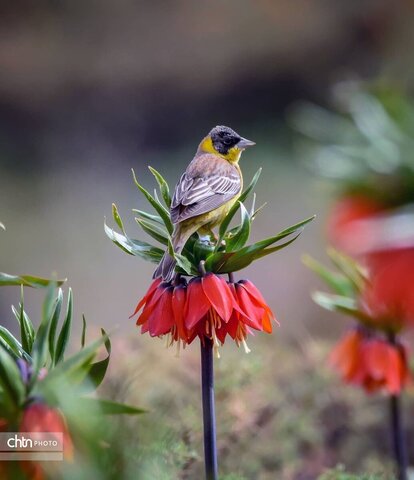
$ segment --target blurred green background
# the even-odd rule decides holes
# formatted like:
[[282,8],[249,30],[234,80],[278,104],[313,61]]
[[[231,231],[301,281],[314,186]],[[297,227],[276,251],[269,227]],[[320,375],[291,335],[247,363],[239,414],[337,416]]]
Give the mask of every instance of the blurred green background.
[[[324,223],[332,194],[329,186],[312,177],[306,166],[306,155],[297,156],[297,137],[286,121],[293,106],[302,100],[330,106],[332,86],[345,79],[385,80],[411,90],[413,82],[414,8],[412,1],[363,1],[281,0],[186,2],[86,0],[82,2],[25,0],[0,4],[0,219],[8,229],[0,234],[0,271],[66,277],[74,290],[77,319],[83,311],[91,325],[120,328],[115,335],[110,378],[103,387],[122,399],[154,410],[146,418],[132,421],[140,455],[129,454],[142,468],[142,478],[200,478],[201,464],[198,369],[198,352],[195,344],[178,359],[160,341],[140,336],[129,316],[149,283],[153,267],[116,249],[103,232],[103,219],[111,216],[111,202],[116,202],[125,221],[130,210],[145,205],[133,184],[130,169],[134,168],[142,184],[149,188],[154,182],[146,167],[152,165],[174,185],[192,157],[200,139],[216,124],[226,124],[258,144],[243,155],[241,166],[248,180],[261,165],[264,170],[257,189],[258,202],[269,204],[255,222],[254,239],[266,237],[314,213],[319,216],[299,240],[282,252],[249,268],[245,273],[264,293],[282,326],[270,338],[260,334],[250,340],[251,355],[226,345],[217,364],[219,432],[223,474],[232,479],[313,479],[327,467],[342,461],[349,469],[378,468],[387,442],[386,433],[375,431],[376,422],[383,417],[381,401],[373,399],[369,409],[362,395],[347,390],[326,370],[325,361],[330,342],[346,325],[312,304],[308,292],[318,284],[300,261],[303,252],[322,258],[325,247]],[[10,304],[17,301],[14,289],[0,291],[0,318],[11,318]],[[27,291],[26,300],[29,309],[40,311],[41,294]],[[131,213],[126,226],[131,235],[138,230]],[[352,443],[359,433],[357,447]]]

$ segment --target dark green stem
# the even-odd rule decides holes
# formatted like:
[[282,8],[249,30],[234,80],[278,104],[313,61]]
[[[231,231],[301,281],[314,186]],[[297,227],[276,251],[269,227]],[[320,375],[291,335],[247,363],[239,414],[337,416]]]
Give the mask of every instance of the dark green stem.
[[[406,447],[403,428],[401,401],[401,394],[390,395],[390,416],[392,439],[395,459],[398,471],[398,480],[407,480],[407,469],[408,465]],[[398,346],[396,336],[394,333],[388,333],[388,341],[398,349]]]
[[217,458],[216,435],[215,409],[214,394],[214,374],[213,351],[213,341],[205,336],[200,342],[201,348],[201,369],[202,391],[202,403],[204,431],[204,446],[205,464],[206,480],[218,480],[218,465]]

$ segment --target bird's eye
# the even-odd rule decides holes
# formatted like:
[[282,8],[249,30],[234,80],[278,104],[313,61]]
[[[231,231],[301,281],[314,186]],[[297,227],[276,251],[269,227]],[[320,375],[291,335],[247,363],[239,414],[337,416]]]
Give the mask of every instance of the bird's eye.
[[231,138],[228,137],[223,139],[223,143],[228,146],[232,144],[232,142]]

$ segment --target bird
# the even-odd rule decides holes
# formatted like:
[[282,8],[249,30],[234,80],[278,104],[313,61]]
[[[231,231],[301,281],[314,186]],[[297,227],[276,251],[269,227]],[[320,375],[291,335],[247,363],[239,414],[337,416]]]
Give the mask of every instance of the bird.
[[[181,253],[188,239],[197,231],[201,241],[210,242],[211,235],[215,238],[212,229],[221,223],[233,205],[239,197],[243,187],[243,177],[239,164],[240,156],[245,149],[256,143],[241,136],[232,129],[226,126],[215,126],[201,141],[193,159],[181,177],[175,188],[172,198],[170,209],[170,217],[173,224],[172,245],[175,253]],[[166,251],[154,273],[153,278],[161,278],[166,282],[172,281],[175,274],[176,260]]]

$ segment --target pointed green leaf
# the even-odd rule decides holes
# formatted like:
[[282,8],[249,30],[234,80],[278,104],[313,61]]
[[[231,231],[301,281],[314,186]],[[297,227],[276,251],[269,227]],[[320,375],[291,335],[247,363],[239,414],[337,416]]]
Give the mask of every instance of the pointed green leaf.
[[61,285],[67,280],[54,280],[46,279],[29,275],[24,275],[18,276],[0,272],[0,286],[20,286],[20,285],[37,288],[42,287],[47,287],[51,284]]
[[105,232],[110,239],[120,248],[127,253],[134,256],[139,256],[145,260],[150,261],[155,263],[159,263],[163,255],[163,250],[157,247],[151,245],[147,243],[127,237],[116,232],[105,224],[104,223]]
[[23,289],[23,285],[21,285],[21,290],[20,309],[19,316],[20,330],[21,342],[23,350],[30,354],[30,347],[31,349],[29,336],[30,335],[26,330],[26,325],[23,318],[24,300]]
[[[207,258],[206,263],[206,267],[207,271],[212,271],[218,273],[226,273],[239,270],[250,264],[256,259],[284,248],[291,243],[299,236],[305,225],[312,221],[315,217],[313,216],[285,229],[275,236],[255,243],[251,245],[242,248],[235,252],[217,252]],[[266,249],[271,245],[278,242],[292,235],[295,237],[288,241],[271,249]]]
[[84,348],[86,339],[86,330],[87,326],[85,316],[83,313],[82,317],[82,321],[83,325],[82,326],[81,343],[81,348]]
[[11,410],[18,410],[24,402],[25,392],[25,387],[22,380],[18,366],[12,356],[0,345],[0,386],[1,386],[8,405]]
[[304,255],[302,259],[303,263],[315,273],[337,294],[345,296],[352,296],[355,292],[355,288],[353,282],[343,275],[329,270],[320,263],[308,255]]
[[168,234],[165,230],[165,229],[159,227],[145,220],[137,219],[136,220],[137,222],[146,233],[159,242],[164,245],[168,245]]
[[86,410],[98,410],[105,414],[109,415],[118,414],[128,414],[133,415],[146,413],[146,410],[129,405],[108,400],[103,399],[91,398],[80,398],[80,404],[84,403]]
[[237,202],[243,202],[254,188],[256,185],[261,173],[262,169],[260,168],[256,173],[253,178],[249,185],[246,189],[240,196],[235,204],[231,208],[229,212],[221,224],[219,228],[219,238],[218,238],[216,250],[220,247],[222,241],[229,225],[240,205],[241,204]]
[[249,214],[243,204],[240,202],[241,218],[241,223],[237,229],[234,233],[230,238],[226,239],[226,251],[235,251],[243,247],[246,243],[250,235],[251,224]]
[[21,343],[17,340],[9,330],[4,327],[0,325],[0,336],[3,341],[2,344],[7,346],[13,353],[15,357],[20,358],[30,359],[30,357],[24,350]]
[[165,203],[167,208],[169,209],[171,204],[171,199],[169,189],[169,187],[167,183],[160,173],[152,167],[150,165],[148,168],[154,176],[159,186],[161,194]]
[[42,320],[36,333],[32,351],[33,363],[33,372],[31,384],[33,385],[41,368],[45,366],[48,351],[49,341],[49,334],[54,303],[54,285],[50,284],[47,291],[46,297],[43,304]]
[[168,252],[171,256],[175,258],[177,264],[186,274],[190,275],[194,273],[194,268],[189,260],[184,256],[175,252],[172,244],[170,239],[168,239]]
[[260,212],[266,207],[267,203],[268,202],[265,202],[259,207],[256,210],[255,209],[251,215],[251,221],[255,220],[255,219]]
[[139,190],[141,191],[148,201],[158,213],[162,219],[169,233],[172,234],[173,230],[173,227],[168,210],[159,202],[157,202],[153,196],[143,187],[139,184],[136,178],[134,170],[132,170],[134,181]]
[[136,209],[132,209],[133,212],[144,219],[147,220],[154,222],[163,226],[165,226],[160,216],[151,214],[141,210]]
[[72,291],[69,287],[67,308],[65,318],[57,341],[55,353],[55,364],[57,364],[63,360],[65,351],[70,337],[72,323],[73,307],[73,296]]
[[114,221],[115,221],[121,230],[121,231],[125,233],[125,231],[122,220],[119,214],[117,207],[115,203],[112,203],[112,213]]
[[312,294],[312,299],[320,306],[325,309],[330,311],[334,311],[346,314],[355,318],[364,323],[370,324],[372,321],[370,317],[366,314],[358,309],[358,305],[356,300],[352,298],[346,297],[339,295],[330,294],[323,292],[316,292]]
[[55,364],[56,356],[56,351],[55,340],[57,328],[60,316],[63,299],[63,292],[61,288],[58,289],[57,297],[54,304],[53,312],[50,324],[49,337],[49,351],[52,362],[52,364]]
[[292,243],[299,237],[300,233],[298,233],[292,238],[285,242],[274,247],[266,248],[258,250],[253,250],[247,253],[242,249],[238,251],[226,253],[218,252],[209,263],[208,267],[208,271],[211,271],[222,274],[234,272],[244,269],[254,261],[258,259],[280,250],[286,247]]
[[356,261],[332,248],[328,248],[327,252],[331,260],[338,269],[353,283],[355,287],[359,292],[363,290],[366,284],[367,278],[365,273],[363,269]]
[[[87,383],[95,389],[101,384],[105,376],[109,363],[111,352],[111,345],[110,340],[106,333],[104,329],[101,329],[102,335],[106,338],[105,343],[105,347],[107,352],[107,356],[102,360],[92,364],[90,367],[87,377]],[[85,386],[88,387],[88,385]]]
[[90,364],[96,354],[99,347],[107,341],[107,336],[102,335],[101,337],[71,356],[61,362],[54,368],[50,371],[43,381],[49,385],[56,381],[61,381],[61,377],[74,378],[79,381],[83,380],[89,370]]

